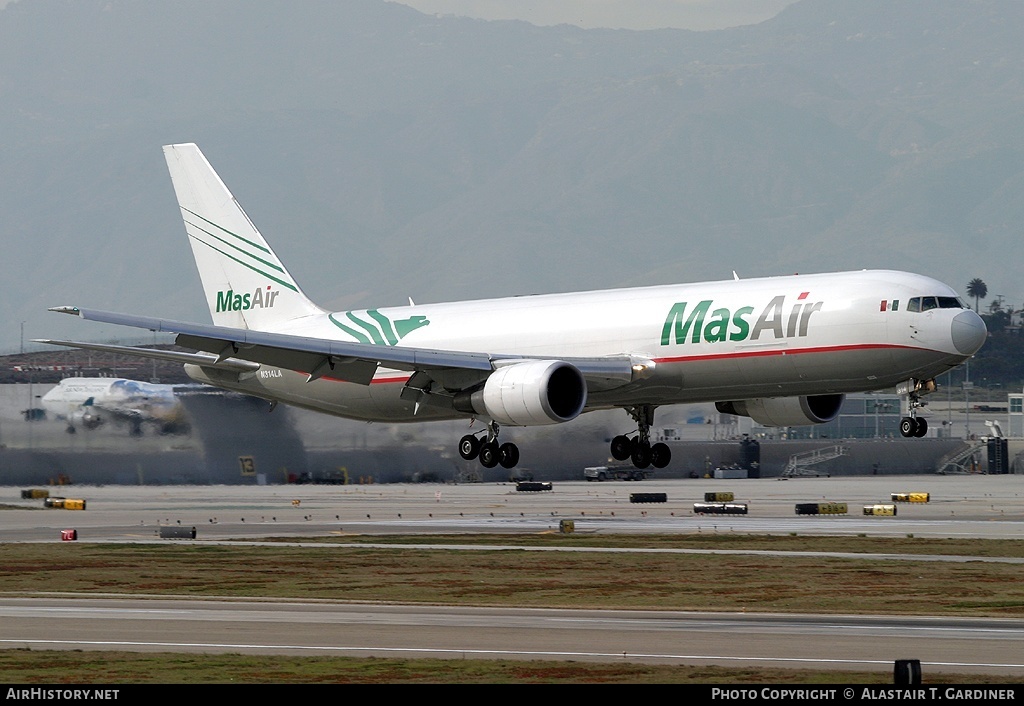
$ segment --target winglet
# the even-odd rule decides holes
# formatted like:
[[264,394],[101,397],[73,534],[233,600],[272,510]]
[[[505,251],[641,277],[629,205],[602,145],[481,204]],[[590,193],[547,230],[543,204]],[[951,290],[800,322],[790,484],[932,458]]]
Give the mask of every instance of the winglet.
[[48,311],[67,314],[71,315],[80,316],[80,310],[78,307],[70,306],[59,306],[48,308]]

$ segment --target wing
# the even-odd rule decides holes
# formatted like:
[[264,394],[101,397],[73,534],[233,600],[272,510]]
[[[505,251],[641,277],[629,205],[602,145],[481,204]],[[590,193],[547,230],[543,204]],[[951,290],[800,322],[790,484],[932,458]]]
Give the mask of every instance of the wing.
[[[237,370],[254,370],[261,364],[275,366],[305,373],[312,380],[328,375],[334,378],[365,385],[371,382],[378,367],[424,374],[434,378],[460,376],[468,387],[484,379],[497,368],[530,358],[519,355],[441,350],[351,342],[183,322],[74,307],[57,307],[50,310],[70,314],[88,320],[176,334],[176,344],[200,352],[187,353],[140,348],[48,340],[42,341],[56,345],[129,353],[141,356]],[[630,383],[654,365],[650,360],[621,355],[604,357],[557,357],[577,368],[586,379],[589,391],[606,390]]]

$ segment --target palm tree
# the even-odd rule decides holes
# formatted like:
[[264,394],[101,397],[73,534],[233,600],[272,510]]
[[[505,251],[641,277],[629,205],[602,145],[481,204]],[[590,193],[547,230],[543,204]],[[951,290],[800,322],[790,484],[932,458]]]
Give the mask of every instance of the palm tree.
[[969,296],[975,298],[975,309],[978,313],[979,303],[979,299],[987,297],[987,285],[979,278],[974,278],[968,283],[966,291]]

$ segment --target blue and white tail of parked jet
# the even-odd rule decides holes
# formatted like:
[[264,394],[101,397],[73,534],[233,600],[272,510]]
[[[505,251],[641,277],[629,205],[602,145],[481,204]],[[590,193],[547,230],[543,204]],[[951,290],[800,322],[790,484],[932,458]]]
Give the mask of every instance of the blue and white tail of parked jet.
[[836,417],[846,393],[898,388],[909,400],[900,428],[904,436],[923,436],[927,430],[920,397],[935,389],[935,378],[969,359],[986,341],[986,326],[949,286],[927,276],[891,270],[867,270],[718,281],[331,312],[310,301],[194,143],[163,148],[213,323],[199,324],[64,305],[51,309],[89,320],[176,334],[176,343],[194,353],[50,340],[52,344],[122,352],[181,361],[190,377],[199,382],[329,414],[370,421],[407,422],[477,418],[486,428],[458,440],[460,454],[488,466],[515,467],[521,453],[514,443],[499,443],[500,426],[560,425],[588,411],[621,408],[636,422],[637,432],[613,438],[610,455],[640,467],[665,467],[671,459],[668,446],[651,441],[650,432],[658,406],[713,401],[721,411],[746,416],[771,427],[825,423]]

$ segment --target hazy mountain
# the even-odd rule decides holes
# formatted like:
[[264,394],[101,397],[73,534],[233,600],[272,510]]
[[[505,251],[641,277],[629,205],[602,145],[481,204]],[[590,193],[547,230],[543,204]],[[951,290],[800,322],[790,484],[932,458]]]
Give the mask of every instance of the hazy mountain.
[[595,30],[427,16],[380,0],[19,0],[0,11],[0,214],[2,226],[0,349],[17,350],[22,321],[26,338],[70,335],[95,339],[135,334],[46,313],[46,306],[71,304],[206,321],[208,317],[159,146],[168,142],[196,141],[314,300],[339,308],[615,286],[841,269],[888,267],[931,273],[961,290],[976,276],[1016,308],[1024,306],[1016,265],[1024,207],[1024,4],[1011,0],[802,0],[761,25],[710,32]]

